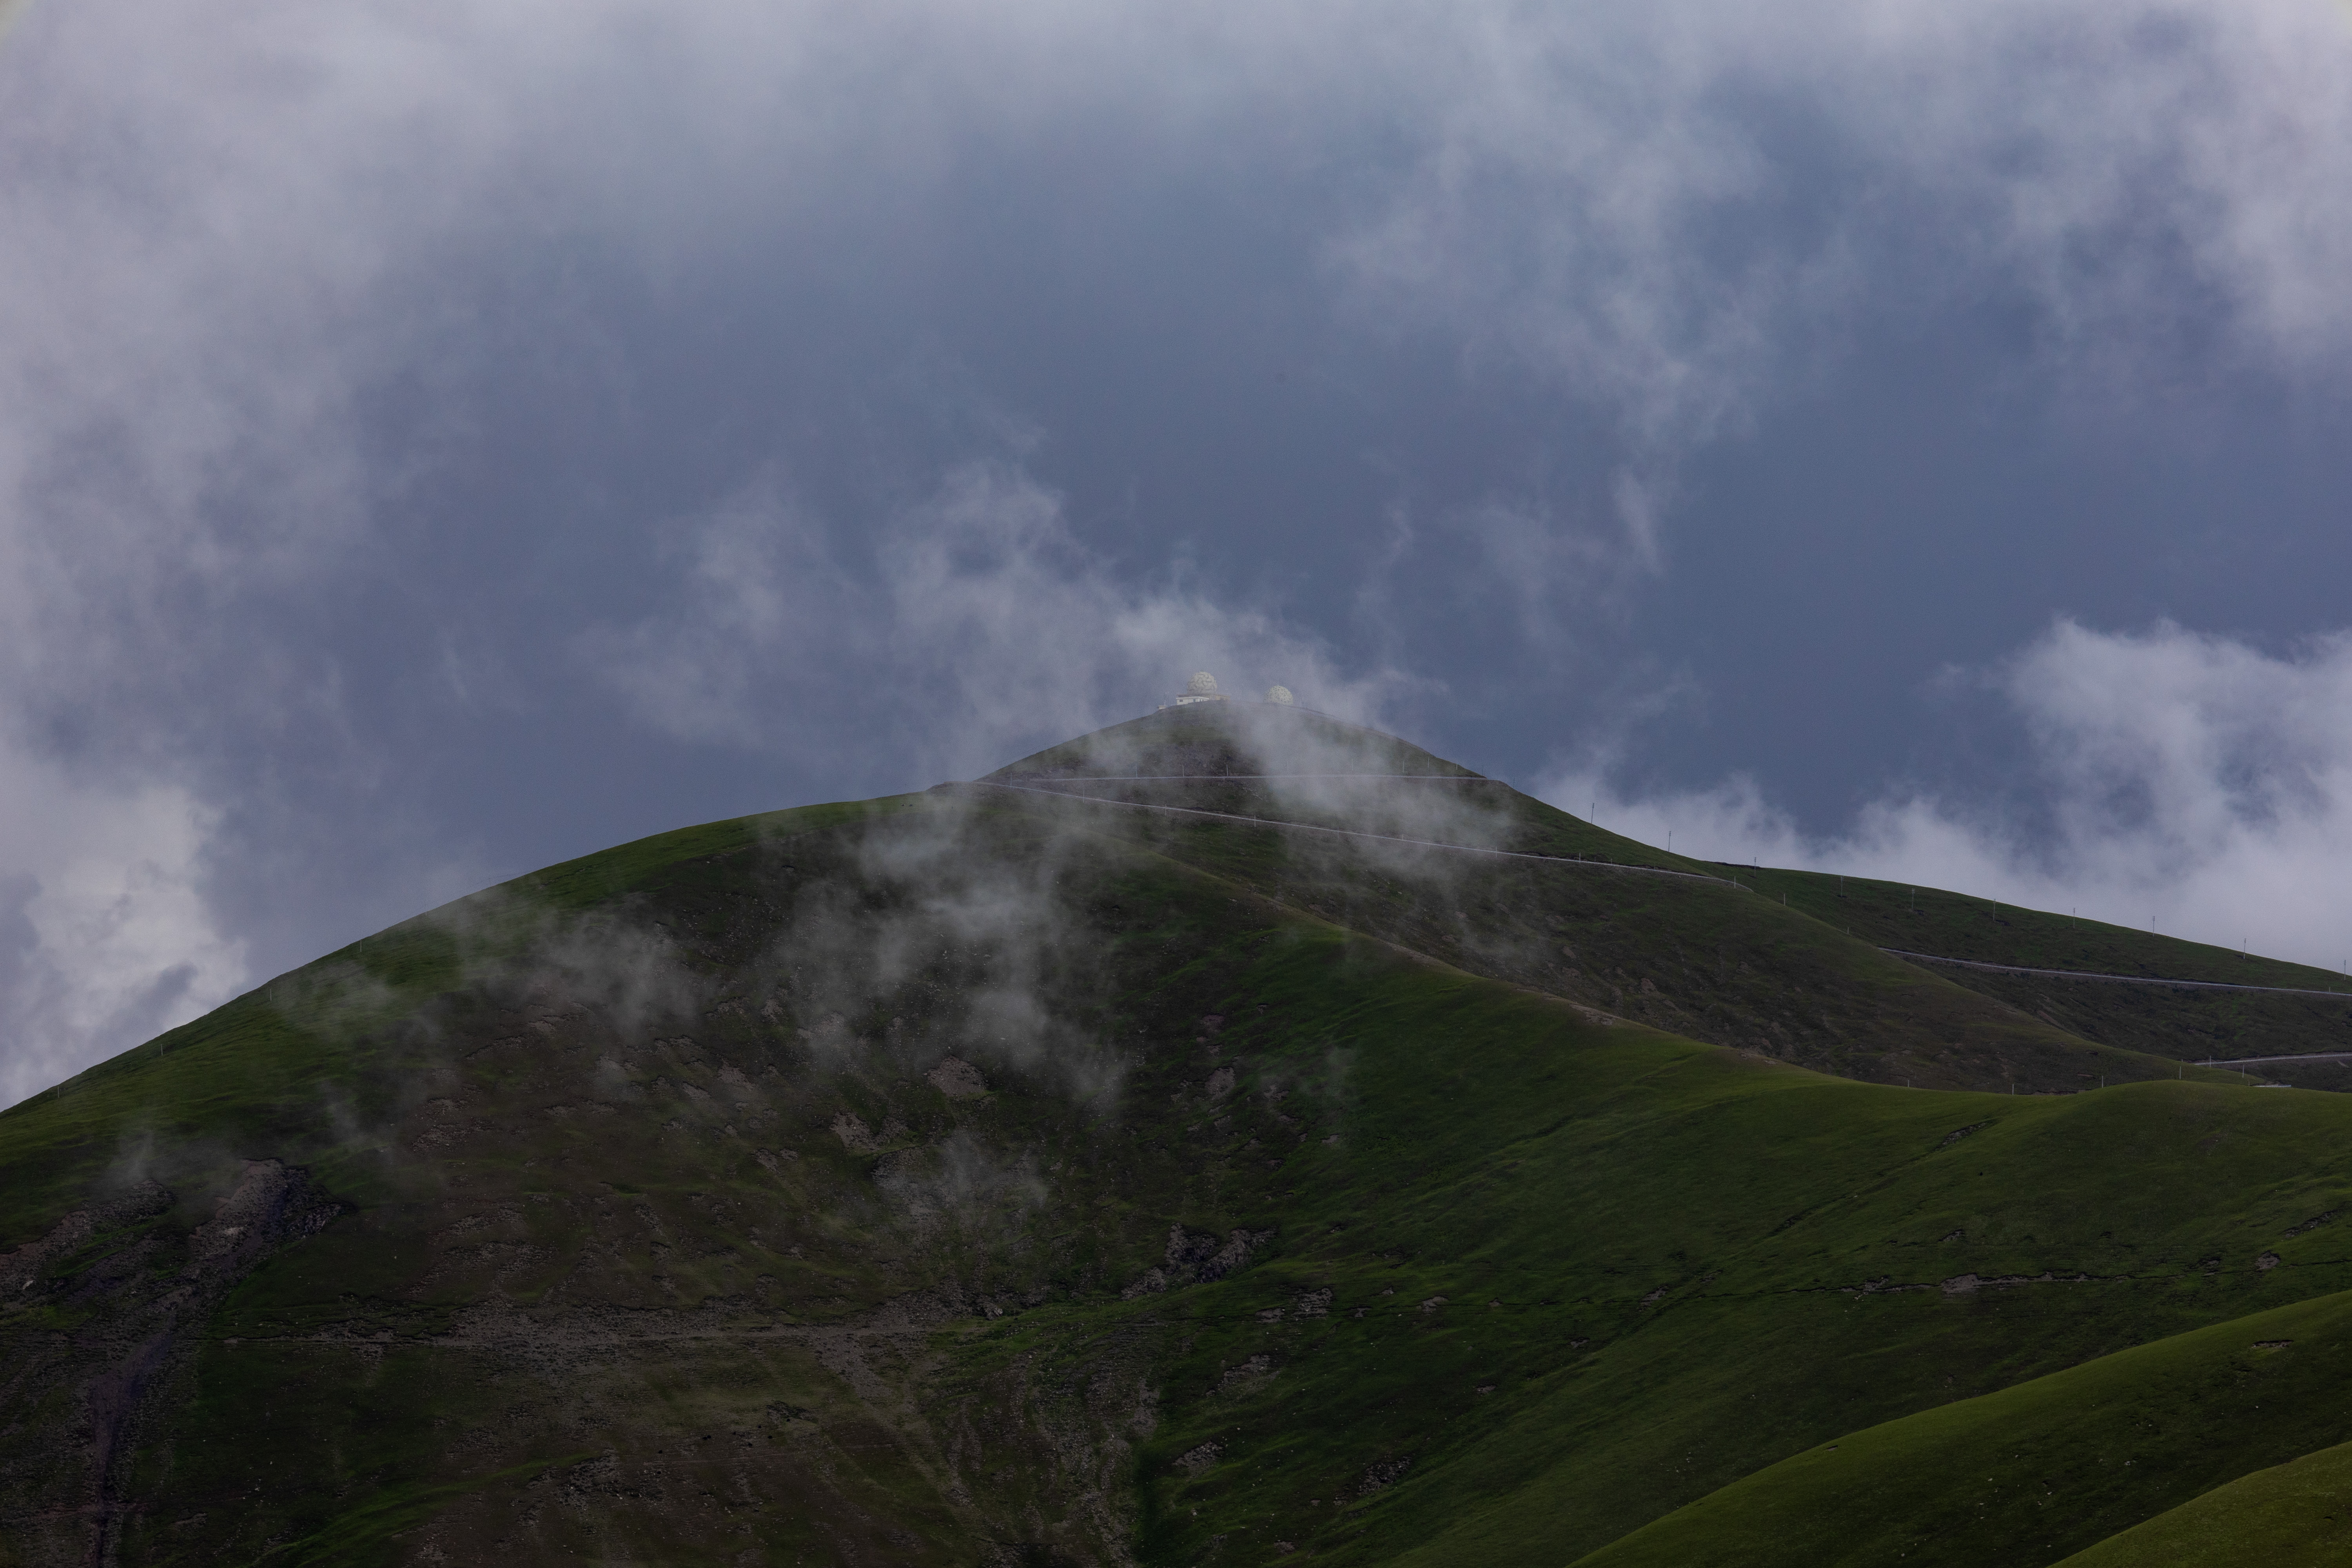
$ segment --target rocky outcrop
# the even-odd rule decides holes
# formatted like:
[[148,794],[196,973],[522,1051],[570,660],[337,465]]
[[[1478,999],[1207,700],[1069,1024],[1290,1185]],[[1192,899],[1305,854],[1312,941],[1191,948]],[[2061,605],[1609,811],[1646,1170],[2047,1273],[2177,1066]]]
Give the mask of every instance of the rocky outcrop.
[[127,1520],[138,1510],[125,1472],[158,1395],[184,1366],[197,1331],[226,1294],[268,1256],[325,1227],[340,1208],[313,1191],[306,1172],[270,1159],[244,1162],[207,1217],[184,1230],[172,1224],[181,1201],[159,1184],[146,1182],[67,1216],[42,1237],[0,1258],[0,1396],[10,1427],[28,1419],[47,1424],[56,1440],[41,1445],[5,1444],[6,1468],[0,1470],[0,1508],[17,1521],[11,1542],[27,1568],[114,1563]]
[[1246,1266],[1253,1253],[1273,1238],[1275,1231],[1232,1230],[1221,1240],[1212,1233],[1189,1231],[1180,1222],[1171,1226],[1163,1264],[1152,1268],[1121,1292],[1122,1299],[1132,1300],[1141,1295],[1160,1293],[1183,1285],[1213,1282]]

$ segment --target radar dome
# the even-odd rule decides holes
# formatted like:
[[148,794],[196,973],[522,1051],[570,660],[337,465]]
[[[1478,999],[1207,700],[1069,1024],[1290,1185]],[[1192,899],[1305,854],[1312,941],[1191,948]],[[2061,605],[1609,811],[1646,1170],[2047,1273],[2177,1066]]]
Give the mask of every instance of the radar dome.
[[1216,681],[1213,675],[1204,670],[1192,675],[1188,683],[1188,693],[1196,696],[1216,695],[1218,689]]
[[1292,692],[1285,687],[1277,684],[1269,688],[1265,700],[1270,703],[1280,705],[1292,705],[1295,700]]

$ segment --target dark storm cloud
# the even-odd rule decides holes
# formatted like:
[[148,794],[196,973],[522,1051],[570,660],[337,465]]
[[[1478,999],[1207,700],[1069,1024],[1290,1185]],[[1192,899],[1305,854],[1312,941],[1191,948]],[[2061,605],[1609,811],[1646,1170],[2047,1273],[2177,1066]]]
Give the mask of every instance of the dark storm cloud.
[[[1997,663],[2068,608],[2143,626],[2220,573],[2179,566],[2210,513],[2106,517],[2053,586],[2012,563],[2043,544],[2020,499],[2145,466],[2133,452],[2015,472],[2013,431],[2078,430],[2121,406],[2166,431],[2340,395],[2352,244],[2352,95],[2343,14],[2310,5],[247,5],[100,0],[32,9],[0,53],[0,226],[10,286],[0,293],[0,1097],[15,1097],[271,972],[486,878],[696,816],[929,783],[1147,706],[1195,667],[1407,727],[1492,768],[1589,756],[1576,737],[1624,736],[1620,782],[1686,789],[1746,759],[1793,779],[1885,771],[1924,671]],[[1898,607],[1843,632],[1836,667],[1885,672],[1849,742],[1797,747],[1815,656],[1785,632],[1877,598]],[[2203,458],[2214,495],[2288,528],[2333,475],[2288,422],[2262,473]],[[1829,505],[1820,475],[1874,472],[1945,500],[1933,529],[1883,515],[1878,490]],[[1994,609],[1947,626],[1901,602],[1889,579]],[[1946,572],[1923,540],[1997,543],[2011,565]],[[2309,597],[2250,634],[2323,634],[2337,612]],[[1769,616],[1743,537],[1785,542]],[[1821,462],[1774,468],[1796,430],[1827,433]],[[1710,693],[1738,693],[1756,727],[1705,722]],[[1854,566],[1883,532],[1905,539],[1874,583]],[[1816,819],[1853,799],[1806,782],[1797,805]],[[2168,658],[2157,633],[2114,642],[2123,661]],[[1885,409],[1910,421],[1885,441],[1846,433]],[[2039,727],[2011,749],[2070,754]]]

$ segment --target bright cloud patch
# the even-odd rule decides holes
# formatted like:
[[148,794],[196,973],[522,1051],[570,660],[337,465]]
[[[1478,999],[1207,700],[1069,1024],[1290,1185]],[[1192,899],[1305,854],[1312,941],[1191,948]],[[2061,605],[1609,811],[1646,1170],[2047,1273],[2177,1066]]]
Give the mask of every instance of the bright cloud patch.
[[220,1005],[240,989],[247,975],[244,944],[218,929],[199,888],[209,822],[206,815],[185,793],[160,786],[124,795],[86,792],[46,766],[0,752],[0,773],[11,808],[0,831],[0,862],[10,869],[0,884],[0,1033],[8,1043],[0,1058],[0,1106]]
[[2037,834],[1968,802],[1899,791],[1867,805],[1845,835],[1808,838],[1747,778],[1735,777],[1709,791],[1624,799],[1608,786],[1605,767],[1570,768],[1545,783],[1544,797],[1581,815],[1596,802],[1604,826],[1700,857],[1798,866],[1944,888],[2142,927],[2334,968],[2352,963],[2352,634],[2319,640],[2295,658],[2273,658],[2236,641],[2162,626],[2143,634],[2107,634],[2063,621],[1990,677],[2029,737],[2035,788],[2050,826]]

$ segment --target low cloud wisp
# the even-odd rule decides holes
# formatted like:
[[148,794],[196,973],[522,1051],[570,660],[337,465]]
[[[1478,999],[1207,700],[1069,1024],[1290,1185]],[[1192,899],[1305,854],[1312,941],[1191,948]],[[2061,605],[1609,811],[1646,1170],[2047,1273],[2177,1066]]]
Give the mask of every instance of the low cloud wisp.
[[1014,465],[992,461],[957,465],[928,495],[883,526],[864,565],[847,558],[823,521],[765,478],[677,532],[665,602],[634,625],[592,628],[579,642],[582,657],[647,726],[686,740],[782,752],[805,743],[813,721],[866,736],[944,776],[971,778],[1033,750],[1131,715],[1156,693],[1170,699],[1187,670],[1222,668],[1231,683],[1287,683],[1335,714],[1370,719],[1412,695],[1416,684],[1394,669],[1347,672],[1321,638],[1288,626],[1276,607],[1233,605],[1178,579],[1139,583],[1117,575],[1071,533],[1061,497]]

